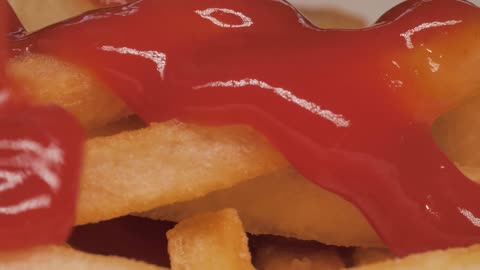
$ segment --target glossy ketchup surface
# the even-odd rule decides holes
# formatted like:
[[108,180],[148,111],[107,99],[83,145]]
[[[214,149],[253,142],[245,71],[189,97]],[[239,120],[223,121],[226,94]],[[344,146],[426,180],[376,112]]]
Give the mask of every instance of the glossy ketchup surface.
[[0,225],[0,250],[26,248],[36,245],[49,244],[58,244],[64,242],[70,232],[74,222],[77,192],[83,142],[82,129],[74,118],[59,108],[53,107],[33,107],[19,95],[20,88],[13,91],[5,77],[7,46],[7,29],[16,31],[20,28],[10,27],[6,20],[10,14],[4,1],[0,1]]
[[266,136],[306,178],[352,202],[364,213],[388,247],[399,255],[439,248],[468,245],[480,242],[480,187],[461,174],[434,143],[429,129],[433,120],[473,93],[473,89],[445,89],[452,70],[462,71],[468,61],[449,51],[469,51],[471,44],[463,41],[479,33],[480,9],[462,1],[410,1],[375,27],[354,31],[323,30],[316,28],[285,2],[268,0],[184,0],[142,0],[125,6],[99,10],[56,25],[12,43],[12,55],[28,51],[53,55],[78,64],[92,70],[126,101],[133,111],[149,122],[162,121],[172,118],[206,124],[246,124],[254,127]]

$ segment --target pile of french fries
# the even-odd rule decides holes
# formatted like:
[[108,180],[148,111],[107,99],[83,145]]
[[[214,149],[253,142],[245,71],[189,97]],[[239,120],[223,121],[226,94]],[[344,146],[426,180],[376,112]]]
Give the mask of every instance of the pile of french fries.
[[[33,101],[42,104],[56,104],[75,114],[89,134],[81,184],[81,191],[77,213],[77,225],[90,224],[128,215],[179,222],[167,235],[171,269],[176,270],[249,270],[307,270],[340,269],[350,267],[357,269],[480,269],[480,246],[419,254],[402,259],[394,258],[360,212],[350,203],[304,179],[267,140],[251,128],[243,126],[207,127],[173,121],[147,126],[130,112],[125,104],[111,93],[107,86],[86,70],[48,55],[28,54],[11,59],[7,69],[8,76],[23,86],[26,93]],[[51,246],[0,254],[0,270],[33,269],[100,269],[151,270],[164,268],[119,257],[88,254],[68,246]],[[475,169],[480,162],[480,155],[462,150],[476,145],[473,136],[476,127],[470,123],[458,127],[465,115],[477,115],[479,101],[474,100],[437,121],[434,133],[447,154],[474,180],[480,179]],[[83,12],[101,7],[101,1],[79,0],[8,0],[28,31],[33,31]],[[351,27],[363,27],[363,21],[336,15],[328,20],[328,27],[347,25]],[[453,135],[448,132],[453,124],[460,131]],[[267,239],[251,235],[272,235]],[[255,244],[249,246],[249,237],[253,237]],[[469,139],[469,146],[457,147],[466,144],[464,139]],[[351,248],[337,248],[332,246],[355,247]],[[306,13],[315,16],[315,11]]]

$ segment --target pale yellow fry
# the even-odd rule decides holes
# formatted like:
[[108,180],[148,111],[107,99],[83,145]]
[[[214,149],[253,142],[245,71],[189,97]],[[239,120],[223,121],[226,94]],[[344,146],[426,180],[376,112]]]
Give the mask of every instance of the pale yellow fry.
[[[64,108],[75,115],[80,121],[85,128],[90,129],[103,126],[118,119],[127,114],[127,109],[125,104],[121,100],[111,93],[105,85],[89,72],[77,66],[49,56],[34,54],[28,54],[10,60],[7,70],[8,76],[19,85],[21,86],[28,97],[35,102],[41,104],[55,104]],[[31,0],[39,3],[43,1]]]
[[167,270],[163,268],[135,261],[113,256],[102,256],[89,254],[77,251],[67,247],[41,247],[29,250],[16,252],[4,253],[0,253],[0,270],[93,270],[91,269],[100,270]]
[[255,270],[251,263],[251,257],[248,248],[248,240],[236,211],[231,209],[202,214],[191,218],[180,223],[173,229],[167,233],[168,243],[168,248],[170,256],[172,270]]
[[332,193],[328,192],[307,180],[291,169],[285,169],[274,174],[243,182],[229,189],[214,192],[202,198],[182,203],[166,206],[141,215],[156,219],[179,221],[201,212],[212,211],[229,207],[237,209],[247,231],[256,234],[273,234],[305,240],[315,240],[327,244],[343,246],[359,246],[370,247],[384,245],[361,213],[351,204]]
[[389,250],[380,248],[356,248],[353,253],[352,257],[353,259],[353,263],[355,266],[359,266],[371,264],[389,260],[390,259],[394,258],[394,256]]
[[477,245],[467,248],[450,249],[445,251],[434,251],[422,254],[413,255],[403,259],[391,260],[386,262],[364,266],[352,269],[357,270],[433,270],[473,270],[480,269],[480,245]]
[[310,246],[308,243],[296,243],[287,242],[283,243],[269,243],[257,248],[255,254],[253,255],[255,267],[259,270],[328,270],[343,269],[345,265],[342,259],[336,251],[329,249]]
[[288,165],[286,161],[265,139],[249,128],[241,127],[224,127],[212,128],[183,124],[174,121],[161,124],[155,124],[148,128],[121,133],[110,137],[95,138],[86,143],[86,155],[82,179],[77,221],[81,224],[105,220],[135,212],[142,212],[161,206],[200,197],[216,190],[229,188],[243,181],[273,172]]
[[16,13],[22,23],[27,30],[31,32],[72,17],[99,7],[93,1],[87,0],[8,0],[8,1]]

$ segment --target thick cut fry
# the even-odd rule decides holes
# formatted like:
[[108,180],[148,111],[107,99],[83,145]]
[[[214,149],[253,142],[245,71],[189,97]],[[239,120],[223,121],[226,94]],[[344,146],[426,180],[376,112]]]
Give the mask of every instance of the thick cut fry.
[[[14,58],[10,60],[7,70],[8,76],[20,85],[21,85],[26,95],[35,102],[42,104],[55,104],[64,108],[68,111],[74,114],[87,129],[99,127],[119,119],[127,113],[127,109],[124,103],[118,98],[109,92],[108,88],[91,74],[85,70],[79,67],[49,56],[30,54]],[[29,1],[41,3],[41,1]]]
[[418,254],[402,259],[393,260],[381,263],[364,266],[352,269],[357,270],[429,270],[433,269],[438,270],[453,270],[480,269],[480,245],[479,245],[468,248],[451,249],[444,251],[434,251],[422,254]]
[[173,229],[166,234],[169,241],[168,246],[171,262],[172,270],[255,270],[251,263],[251,257],[248,248],[248,239],[244,231],[240,220],[235,210],[229,209],[213,213],[206,213],[181,222]]
[[19,252],[4,253],[0,254],[0,270],[85,270],[89,270],[93,269],[98,270],[167,270],[164,268],[158,267],[135,261],[113,256],[103,256],[93,255],[77,251],[67,247],[43,247]]
[[256,234],[272,234],[306,240],[314,240],[333,245],[350,246],[382,246],[382,242],[371,228],[364,217],[354,206],[337,196],[320,188],[289,168],[273,175],[262,177],[239,184],[230,189],[214,192],[202,198],[157,209],[141,215],[153,218],[178,221],[201,212],[212,211],[229,207],[237,209],[247,231]]
[[81,187],[77,221],[81,224],[105,220],[135,212],[147,211],[156,207],[197,198],[216,190],[229,188],[240,182],[266,174],[288,166],[286,160],[268,144],[266,140],[251,129],[242,127],[209,128],[183,124],[174,121],[161,124],[155,124],[145,129],[121,133],[110,137],[95,138],[86,143],[86,156]]
[[261,238],[254,248],[253,259],[255,267],[259,270],[328,270],[343,269],[345,265],[338,252],[335,250],[319,244],[310,242],[286,239],[280,239],[276,241],[269,241]]
[[390,251],[386,249],[376,248],[357,248],[353,253],[352,257],[353,261],[353,265],[358,266],[366,265],[385,261],[386,261],[395,257],[394,256]]
[[42,1],[34,0],[8,0],[8,1],[24,26],[29,31],[35,31],[44,27],[78,15],[84,12],[98,8],[100,6],[95,1],[87,0],[40,0]]

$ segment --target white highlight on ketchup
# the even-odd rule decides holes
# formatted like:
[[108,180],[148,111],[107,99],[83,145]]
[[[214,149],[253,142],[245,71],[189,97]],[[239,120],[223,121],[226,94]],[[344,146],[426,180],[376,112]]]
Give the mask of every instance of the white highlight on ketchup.
[[428,59],[431,71],[434,73],[438,71],[439,71],[440,67],[440,64],[436,63],[433,59],[429,57]]
[[480,227],[480,218],[476,217],[473,213],[466,209],[462,208],[458,208],[461,214],[465,216],[474,226]]
[[43,208],[47,208],[50,206],[51,202],[51,197],[48,195],[39,195],[41,196],[34,197],[30,199],[23,201],[15,205],[10,206],[0,207],[0,214],[7,215],[14,215],[29,211]]
[[156,51],[141,51],[134,49],[126,47],[119,47],[107,46],[103,46],[100,48],[104,51],[111,52],[116,52],[122,54],[127,54],[132,55],[139,56],[152,61],[156,64],[157,68],[158,73],[159,72],[160,76],[163,80],[165,76],[165,70],[167,62],[167,58],[166,54]]
[[403,37],[404,37],[406,41],[406,45],[408,49],[413,49],[414,47],[412,40],[412,36],[416,33],[424,30],[427,29],[446,26],[450,26],[458,24],[462,22],[461,20],[448,20],[450,21],[441,22],[435,21],[421,24],[399,35]]
[[[10,158],[0,158],[0,166],[11,167],[15,169],[11,170],[0,170],[0,179],[4,179],[0,185],[0,193],[13,189],[22,184],[30,175],[36,175],[49,186],[52,191],[56,192],[60,189],[61,183],[59,177],[55,172],[53,167],[60,165],[64,163],[64,154],[61,148],[54,144],[43,146],[37,142],[26,139],[21,139],[17,140],[0,140],[0,150],[15,151]],[[14,205],[6,206],[0,206],[0,214],[5,215],[13,215],[37,209],[49,207],[52,199],[50,195],[44,194],[20,202]],[[18,170],[17,172],[12,170]]]
[[10,98],[10,93],[9,91],[5,89],[1,89],[0,92],[0,105],[7,103],[7,102]]
[[193,87],[194,90],[197,90],[205,88],[226,87],[238,88],[242,87],[251,86],[257,86],[263,89],[271,90],[277,95],[290,102],[294,103],[303,108],[333,123],[338,127],[348,127],[350,124],[349,120],[345,119],[342,115],[336,114],[329,110],[321,109],[321,107],[316,104],[303,99],[296,96],[291,92],[282,88],[274,87],[264,82],[256,79],[246,78],[241,80],[232,80],[223,82],[221,81],[211,82],[206,84]]
[[55,192],[59,190],[60,186],[60,180],[58,176],[50,167],[64,163],[63,151],[57,145],[52,144],[45,147],[34,141],[23,139],[25,140],[0,140],[0,150],[8,150],[19,151],[19,153],[8,159],[0,159],[0,165],[5,166],[11,166],[22,170],[24,175],[34,174],[38,176]]
[[[207,8],[209,9],[201,10],[197,10],[194,12],[198,14],[203,18],[209,20],[216,25],[225,28],[238,28],[249,27],[253,25],[254,24],[251,18],[247,16],[240,12],[235,11],[230,9],[222,8]],[[242,24],[230,24],[222,22],[213,16],[214,12],[221,12],[234,15],[238,17],[242,20]]]
[[14,188],[19,185],[23,183],[27,175],[23,173],[19,172],[13,172],[4,170],[0,170],[0,179],[4,179],[4,182],[0,184],[0,193]]

